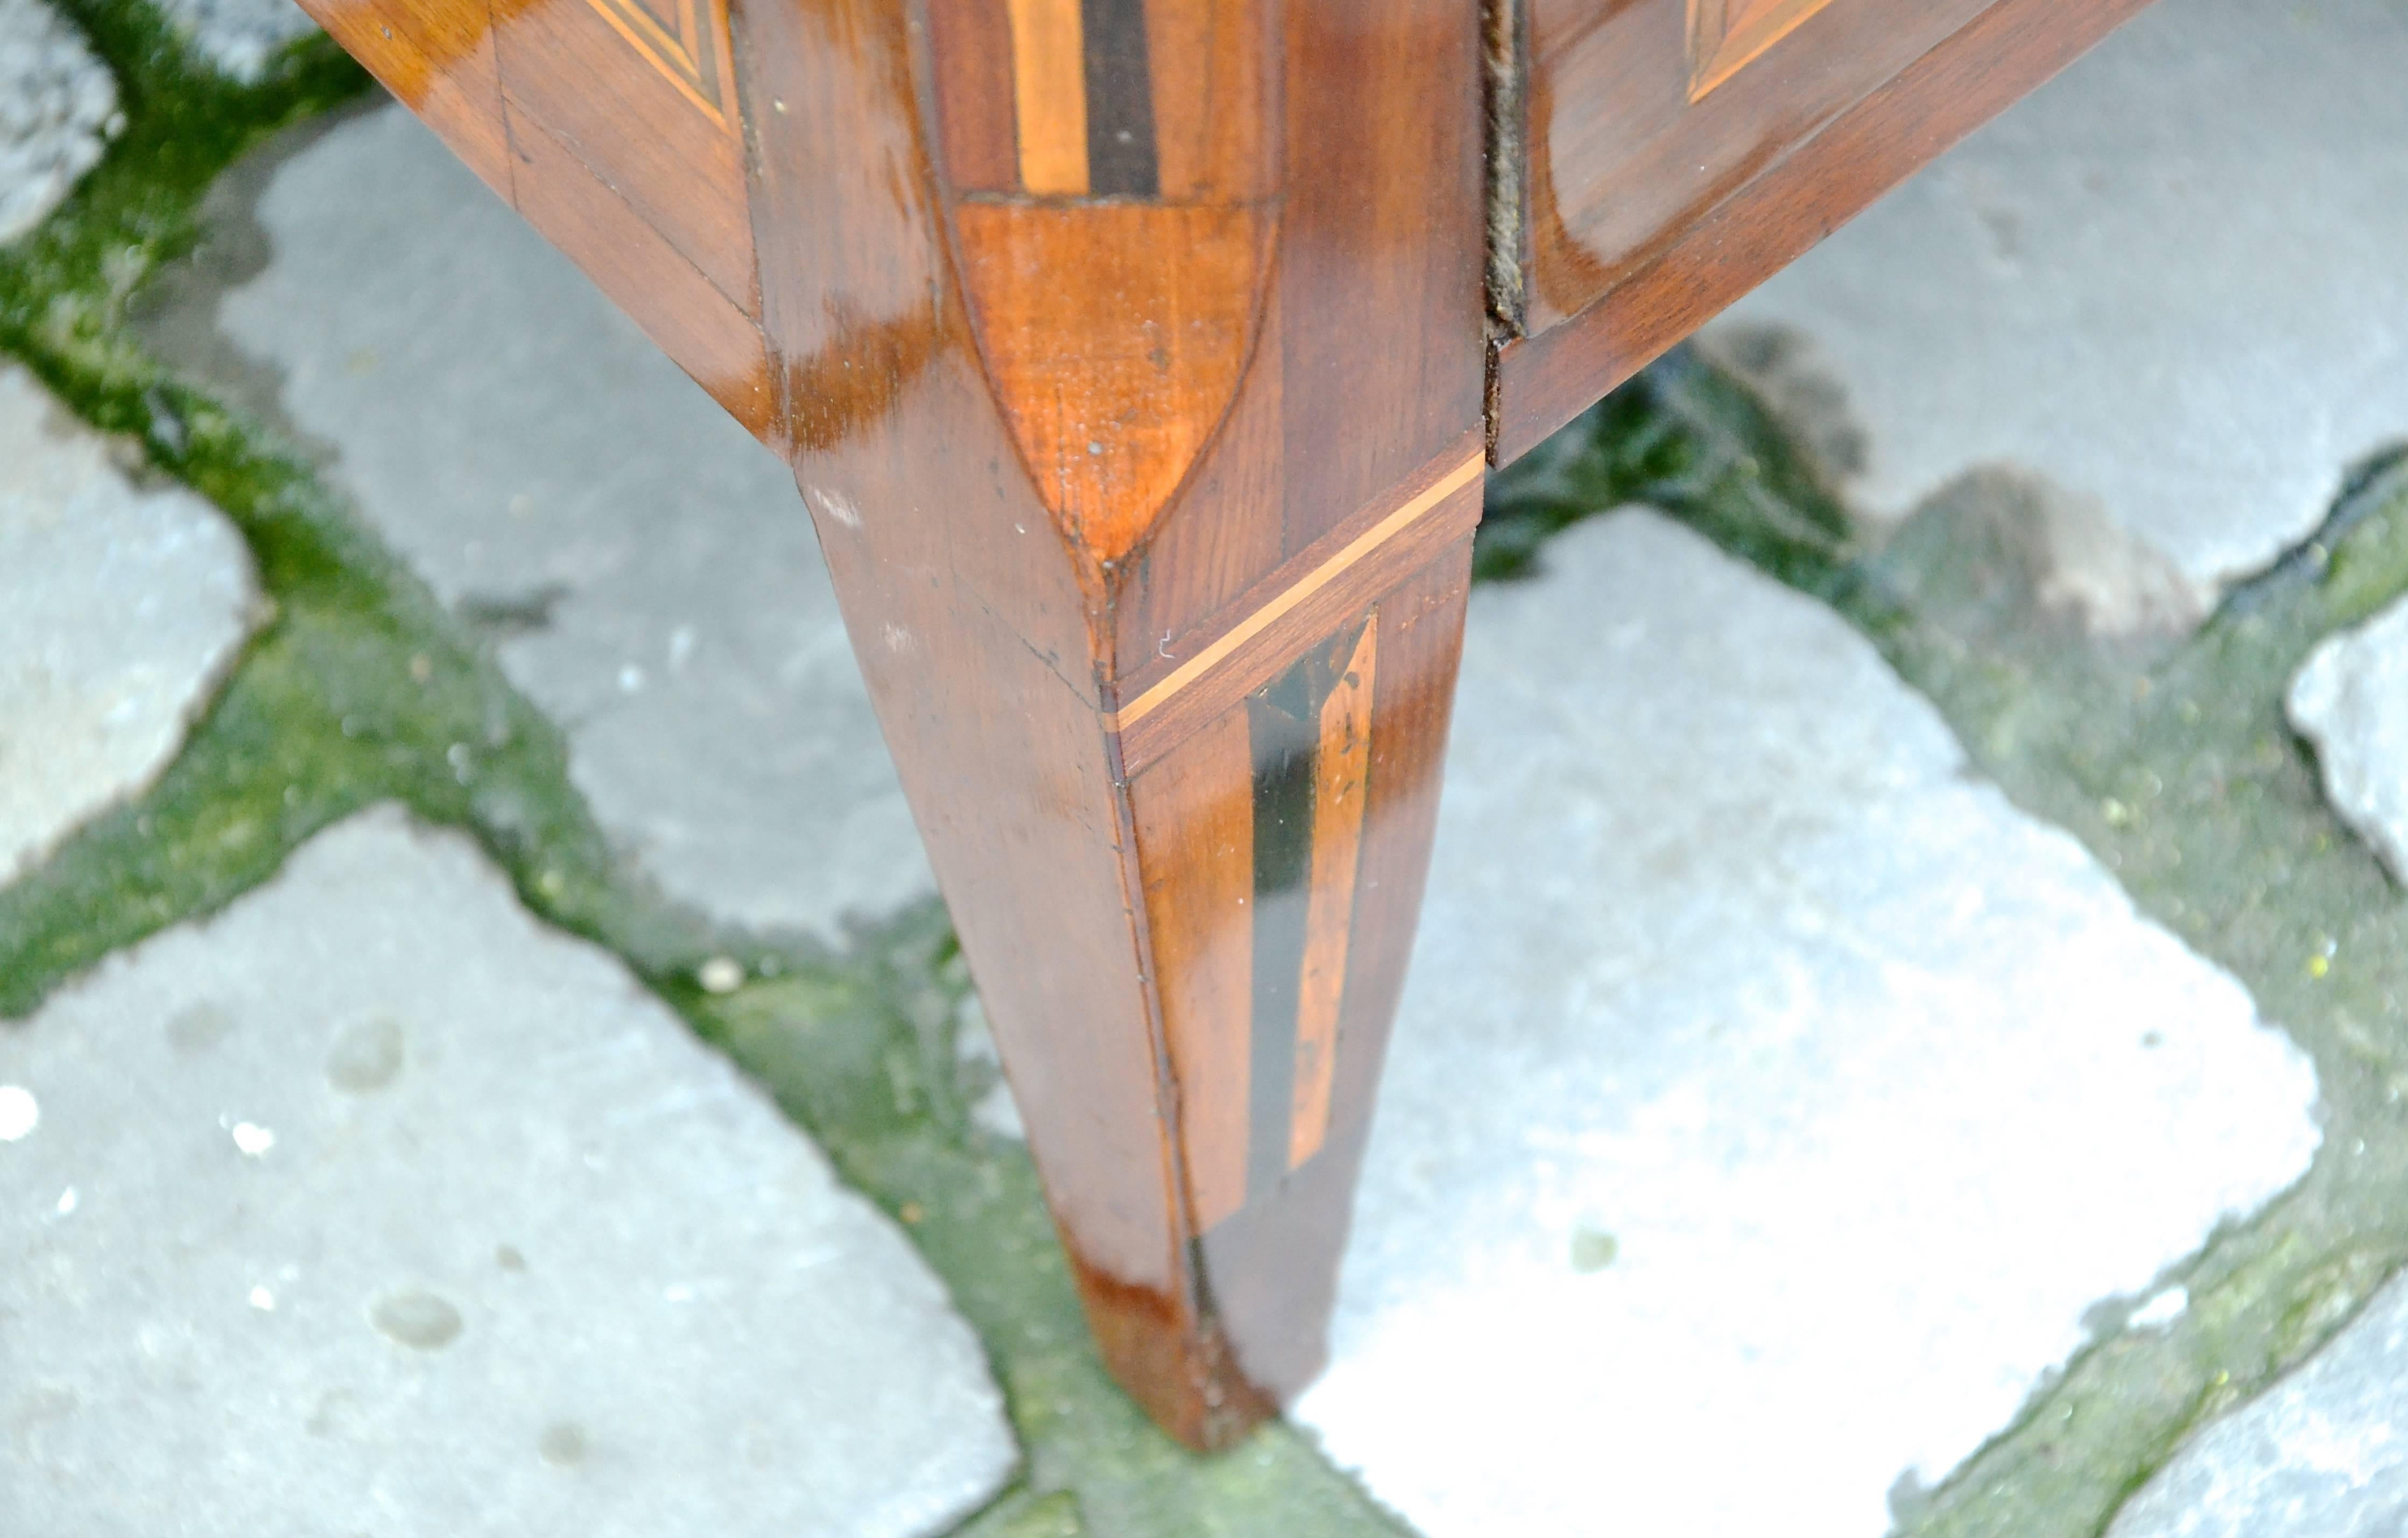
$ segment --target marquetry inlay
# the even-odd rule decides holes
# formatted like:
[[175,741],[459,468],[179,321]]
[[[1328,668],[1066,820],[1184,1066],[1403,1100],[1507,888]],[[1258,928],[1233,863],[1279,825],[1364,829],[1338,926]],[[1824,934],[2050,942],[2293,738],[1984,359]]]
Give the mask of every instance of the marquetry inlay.
[[1230,656],[1293,610],[1362,563],[1375,551],[1440,507],[1448,498],[1481,476],[1485,463],[1482,452],[1475,450],[1240,619],[1117,712],[1111,724],[1125,733],[1168,703],[1172,697],[1226,662]]
[[1694,102],[1706,95],[1829,4],[1831,0],[1688,0],[1689,99]]
[[684,95],[716,122],[727,124],[729,101],[727,28],[724,0],[589,0],[595,9]]

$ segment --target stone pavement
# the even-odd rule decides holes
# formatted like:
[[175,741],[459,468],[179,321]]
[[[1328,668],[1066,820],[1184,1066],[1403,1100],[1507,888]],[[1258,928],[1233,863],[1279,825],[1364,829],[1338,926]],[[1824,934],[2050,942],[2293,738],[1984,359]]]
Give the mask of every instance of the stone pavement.
[[70,25],[41,0],[0,0],[0,246],[28,233],[66,196],[77,179],[101,157],[107,139],[119,126],[115,80]]
[[992,1494],[1017,1457],[977,1342],[896,1227],[835,1181],[824,1157],[606,954],[538,926],[464,838],[419,831],[387,808],[317,836],[267,885],[211,919],[162,933],[108,963],[0,1039],[0,1082],[37,1117],[0,1150],[0,1383],[11,1436],[0,1441],[0,1532],[242,1534],[374,1514],[382,1530],[408,1533],[902,1535],[939,1531]]
[[672,895],[728,922],[834,935],[843,915],[882,916],[935,888],[860,679],[794,477],[408,114],[389,107],[339,125],[276,169],[255,207],[226,210],[226,224],[255,218],[267,260],[227,291],[200,284],[149,322],[173,361],[278,418],[321,449],[329,477],[446,604],[491,634],[508,675],[568,732],[575,784],[644,873]]
[[[2091,501],[2164,554],[2193,590],[2193,612],[2311,533],[2355,461],[2401,440],[2408,420],[2408,15],[2392,0],[2159,0],[2086,56],[1735,307],[1715,331],[1735,352],[1779,353],[1745,333],[1770,327],[1802,333],[1810,344],[1781,359],[1804,418],[1826,422],[1834,383],[1864,430],[1817,434],[1852,497],[1873,520],[1892,523],[1969,469],[2000,461],[2022,467],[2076,504]],[[1799,389],[1800,372],[1828,388]]]
[[236,653],[256,615],[251,564],[237,534],[213,507],[183,487],[132,482],[103,439],[76,420],[21,367],[0,358],[0,886],[38,859],[83,819],[148,784],[173,757],[185,725]]
[[[61,265],[0,261],[0,345],[41,363],[60,406],[0,363],[0,398],[145,430],[131,482],[80,429],[29,440],[79,542],[14,561],[0,469],[0,659],[71,629],[26,601],[29,577],[141,548],[109,519],[179,516],[233,586],[158,574],[108,591],[217,603],[240,645],[247,563],[196,485],[235,518],[275,615],[161,788],[143,790],[215,672],[191,624],[119,627],[175,650],[137,770],[0,751],[0,808],[43,774],[69,786],[1,895],[0,1094],[0,1223],[28,1264],[0,1302],[0,1528],[157,1531],[114,1512],[171,1489],[200,1531],[394,1502],[411,1530],[1049,1533],[1456,1532],[2052,1533],[2131,1533],[2285,1530],[2202,1525],[2309,1490],[2321,1532],[2380,1532],[2395,1505],[2390,1275],[2408,1261],[2408,905],[2320,789],[2374,841],[2408,766],[2387,729],[2408,575],[2408,465],[2344,475],[2408,422],[2394,392],[2392,9],[2165,0],[2158,15],[1807,262],[1758,304],[1712,351],[1791,424],[1784,440],[1722,375],[1676,357],[1495,491],[1483,565],[1536,574],[1477,592],[1430,903],[1353,1238],[1332,1369],[1296,1415],[1222,1460],[1190,1460],[1143,1426],[1096,1369],[788,477],[404,116],[382,107],[297,128],[219,178],[201,249],[116,318],[156,226],[113,226]],[[253,93],[209,84],[256,139],[281,123],[274,67]],[[1813,452],[1846,484],[1860,528],[1798,470]],[[144,1393],[181,1373],[214,1394],[204,1416]],[[106,671],[63,691],[82,719],[110,719]],[[178,51],[110,67],[178,90]],[[2081,143],[2114,143],[2119,180],[2095,191]],[[237,828],[275,858],[223,862]]]
[[[1390,1058],[1343,1282],[1332,1367],[1297,1412],[1375,1493],[1435,1538],[1589,1532],[1879,1534],[1893,1487],[1938,1484],[2086,1339],[2092,1307],[2140,1304],[2219,1221],[2243,1218],[2303,1173],[2317,1146],[2315,1072],[2232,980],[2145,920],[2093,858],[1973,778],[1943,722],[1845,622],[1652,513],[1633,510],[1563,534],[1540,580],[1475,593],[1425,925]],[[1746,1477],[1727,1477],[1732,1446],[1745,1447]]]

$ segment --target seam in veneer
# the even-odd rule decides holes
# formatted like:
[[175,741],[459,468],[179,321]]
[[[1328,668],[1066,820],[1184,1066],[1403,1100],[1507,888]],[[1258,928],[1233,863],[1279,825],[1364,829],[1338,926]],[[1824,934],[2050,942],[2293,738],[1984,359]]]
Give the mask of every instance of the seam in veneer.
[[1524,103],[1524,76],[1526,65],[1526,20],[1522,0],[1484,0],[1483,10],[1484,159],[1486,183],[1486,221],[1485,301],[1491,335],[1518,336],[1526,331],[1524,176],[1527,139]]

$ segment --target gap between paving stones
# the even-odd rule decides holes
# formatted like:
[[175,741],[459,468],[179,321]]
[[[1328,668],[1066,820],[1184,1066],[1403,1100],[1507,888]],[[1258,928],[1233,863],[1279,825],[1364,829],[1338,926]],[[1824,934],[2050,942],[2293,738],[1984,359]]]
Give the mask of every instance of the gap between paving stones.
[[[557,733],[500,680],[487,655],[343,515],[320,484],[223,406],[159,375],[121,326],[134,286],[190,243],[198,195],[245,143],[359,91],[359,76],[326,45],[308,46],[256,92],[210,82],[138,7],[93,0],[68,8],[119,73],[131,121],[113,154],[47,227],[0,260],[0,340],[102,429],[138,435],[154,463],[209,495],[242,525],[279,611],[165,780],[141,801],[88,827],[52,864],[0,896],[0,1015],[14,1016],[111,947],[219,905],[264,878],[309,832],[385,797],[472,832],[546,919],[617,949],[702,1032],[764,1079],[856,1184],[906,1224],[989,1346],[1031,1471],[965,1531],[1399,1531],[1283,1429],[1210,1464],[1170,1448],[1112,1390],[1095,1363],[1025,1156],[969,1131],[950,1039],[967,978],[933,904],[859,933],[842,956],[721,935],[628,883],[566,784]],[[2332,1333],[2408,1255],[2408,1218],[2386,1195],[2408,1167],[2408,1036],[2396,1020],[2408,979],[2399,894],[2322,804],[2305,751],[2281,722],[2281,690],[2313,642],[2408,589],[2408,471],[2372,466],[2301,554],[2234,595],[2196,638],[2165,654],[2105,652],[2041,626],[1961,635],[1914,611],[1902,595],[1945,578],[1949,551],[1904,536],[1880,555],[1853,548],[1842,515],[1745,398],[1697,365],[1676,357],[1495,487],[1478,563],[1487,578],[1528,569],[1555,528],[1634,498],[1662,505],[1737,554],[1839,608],[1942,707],[1977,763],[2027,809],[2070,829],[2122,877],[2142,908],[2239,975],[2315,1057],[2329,1109],[2326,1151],[2301,1187],[2176,1270],[2192,1305],[2167,1327],[2127,1331],[2115,1317],[2019,1419],[1936,1490],[1900,1492],[1899,1524],[1909,1534],[2096,1532],[2189,1429],[2262,1386]],[[739,953],[755,981],[723,998],[702,992],[694,969],[723,948]]]
[[[235,91],[206,76],[149,13],[122,0],[90,0],[75,16],[120,75],[131,123],[120,146],[50,223],[0,259],[0,341],[94,426],[137,439],[151,463],[206,494],[234,520],[252,549],[273,612],[166,773],[148,793],[86,825],[47,863],[0,893],[0,1020],[16,1019],[108,952],[176,922],[212,913],[266,878],[309,835],[370,803],[395,799],[427,820],[467,830],[542,919],[615,950],[704,1037],[731,1053],[825,1149],[844,1178],[904,1225],[984,1343],[1024,1448],[1025,1474],[957,1531],[1001,1538],[1088,1532],[1377,1534],[1403,1531],[1288,1427],[1272,1425],[1227,1457],[1200,1460],[1157,1432],[1102,1373],[1023,1148],[971,1130],[967,1105],[987,1084],[965,1082],[952,1037],[969,985],[940,906],[931,902],[853,932],[843,949],[717,930],[630,878],[568,782],[560,733],[504,681],[487,648],[393,559],[268,427],[165,375],[124,326],[125,306],[139,286],[194,243],[198,202],[219,172],[268,133],[359,96],[366,82],[328,43],[306,44],[259,90]],[[734,956],[751,981],[721,996],[696,981],[704,961]]]

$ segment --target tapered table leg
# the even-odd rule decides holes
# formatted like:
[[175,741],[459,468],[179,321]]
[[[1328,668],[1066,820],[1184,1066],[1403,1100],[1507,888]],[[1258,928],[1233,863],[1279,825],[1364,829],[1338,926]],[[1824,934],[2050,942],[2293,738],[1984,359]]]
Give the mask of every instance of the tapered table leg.
[[761,438],[793,461],[889,743],[978,982],[1102,1351],[1123,1382],[1174,1432],[1197,1446],[1226,1443],[1315,1372],[1382,1052],[1412,942],[1446,733],[1484,440],[1484,221],[1478,0],[306,0],[321,21]]
[[1318,1370],[1353,1188],[1426,868],[1482,474],[1478,14],[1455,0],[930,0],[920,21],[893,0],[738,0],[736,54],[754,145],[752,221],[787,440],[884,726],[978,983],[1100,1346],[1116,1374],[1165,1426],[1197,1446],[1226,1443]]

